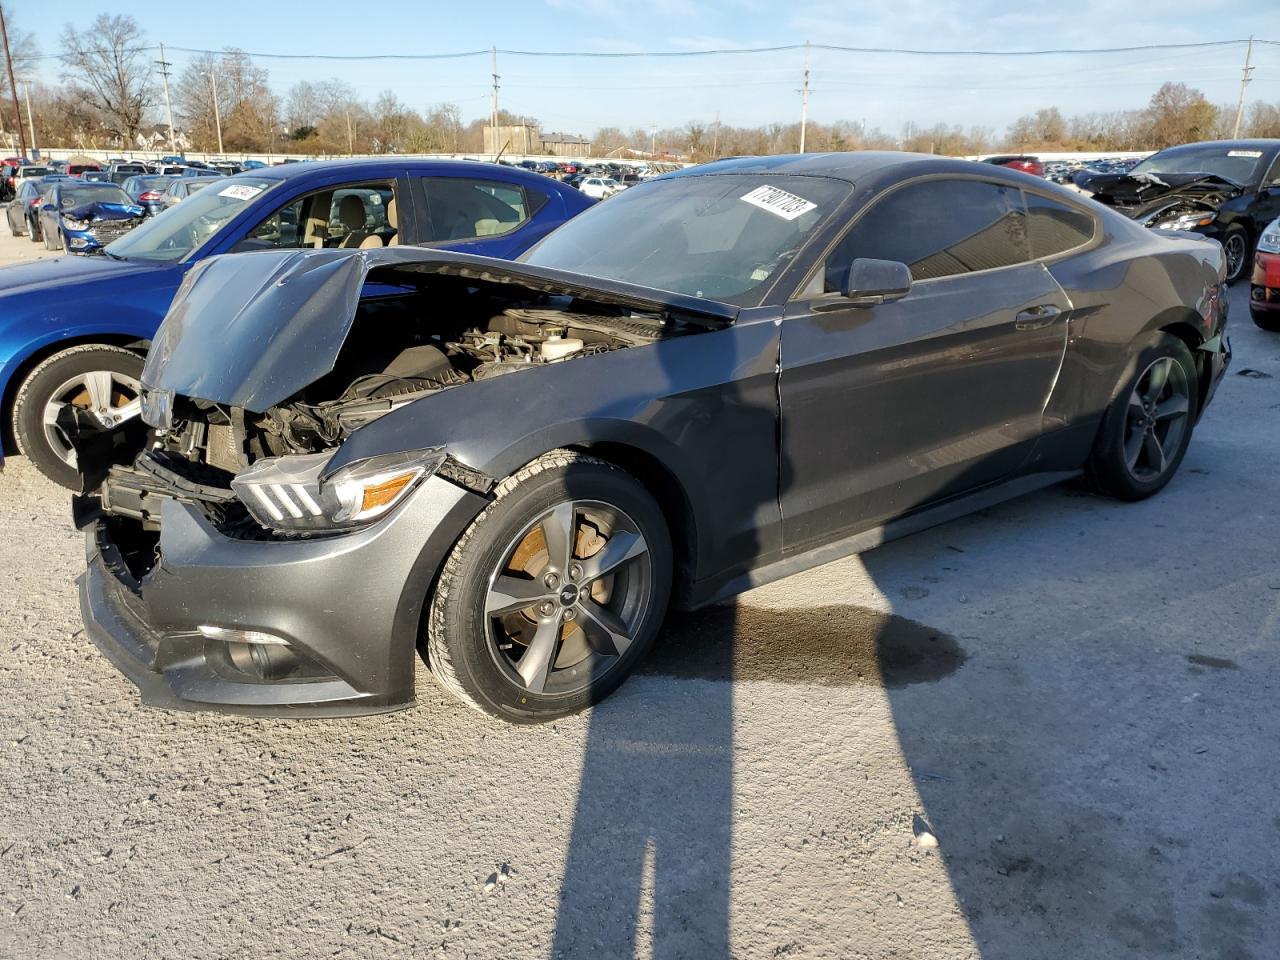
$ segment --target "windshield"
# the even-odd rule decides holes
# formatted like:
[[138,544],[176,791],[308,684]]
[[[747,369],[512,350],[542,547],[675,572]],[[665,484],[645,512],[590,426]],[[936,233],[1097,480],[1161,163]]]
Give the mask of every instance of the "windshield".
[[523,257],[526,262],[741,305],[759,304],[768,283],[782,271],[816,227],[837,209],[850,192],[850,184],[818,176],[695,175],[641,183],[582,213],[555,230]]
[[1167,173],[1173,174],[1202,173],[1213,174],[1241,185],[1256,181],[1260,178],[1264,155],[1262,150],[1247,148],[1236,148],[1223,144],[1208,144],[1189,147],[1180,147],[1160,152],[1139,163],[1129,172],[1133,175],[1144,173],[1156,174]]
[[162,216],[152,218],[106,247],[106,253],[121,258],[160,261],[178,261],[201,245],[256,198],[279,184],[277,180],[240,177],[233,180],[216,180],[219,189],[201,191],[166,211]]
[[70,187],[64,187],[60,195],[60,207],[65,210],[87,203],[98,202],[132,204],[132,201],[119,186],[112,184],[84,184]]

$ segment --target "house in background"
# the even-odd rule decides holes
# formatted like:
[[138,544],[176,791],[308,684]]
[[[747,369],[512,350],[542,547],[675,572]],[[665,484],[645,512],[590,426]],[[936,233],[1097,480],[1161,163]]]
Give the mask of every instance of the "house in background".
[[[171,149],[168,126],[164,124],[154,124],[148,126],[139,132],[136,139],[138,148],[144,150],[167,151]],[[187,133],[175,127],[174,136],[176,151],[181,153],[191,149],[191,143]]]

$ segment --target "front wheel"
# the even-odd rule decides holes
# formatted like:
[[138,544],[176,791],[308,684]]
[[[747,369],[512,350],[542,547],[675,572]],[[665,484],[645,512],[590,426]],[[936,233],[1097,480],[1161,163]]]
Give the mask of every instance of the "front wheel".
[[1245,230],[1238,225],[1232,224],[1226,231],[1221,241],[1226,259],[1226,284],[1233,284],[1242,278],[1249,269],[1250,265],[1250,245],[1248,236]]
[[1157,333],[1139,352],[1132,373],[1106,414],[1085,472],[1096,491],[1122,500],[1137,501],[1157,493],[1171,480],[1188,448],[1196,415],[1198,399],[1198,379],[1191,352],[1180,339],[1165,333]]
[[494,502],[477,517],[449,554],[432,599],[426,641],[426,660],[437,681],[458,699],[496,718],[519,723],[546,721],[578,711],[601,700],[622,683],[653,642],[665,613],[671,587],[672,559],[669,533],[661,510],[642,483],[613,464],[569,451],[556,451],[539,458],[499,485]]
[[140,379],[144,361],[140,355],[122,348],[100,344],[75,346],[48,358],[34,368],[18,389],[13,412],[13,427],[20,449],[46,477],[69,489],[80,490],[82,482],[77,453],[68,432],[75,425],[86,424],[90,434],[80,438],[87,441],[93,436],[122,435],[140,424]]
[[1251,306],[1250,312],[1252,320],[1257,327],[1268,332],[1280,332],[1280,310],[1262,310]]

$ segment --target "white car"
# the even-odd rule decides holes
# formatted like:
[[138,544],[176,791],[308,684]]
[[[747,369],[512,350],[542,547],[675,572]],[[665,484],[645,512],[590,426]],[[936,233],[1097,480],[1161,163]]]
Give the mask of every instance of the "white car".
[[623,190],[625,186],[611,178],[601,177],[589,177],[580,182],[578,187],[581,192],[595,199],[600,200]]

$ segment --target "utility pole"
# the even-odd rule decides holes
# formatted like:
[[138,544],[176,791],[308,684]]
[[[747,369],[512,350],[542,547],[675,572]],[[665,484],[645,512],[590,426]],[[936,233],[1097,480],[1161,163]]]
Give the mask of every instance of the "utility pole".
[[205,74],[211,79],[211,92],[215,123],[217,133],[218,151],[220,155],[223,153],[223,142],[217,93],[216,71]]
[[717,109],[716,115],[713,142],[713,159],[718,159],[718,145],[720,133],[720,114]]
[[27,156],[27,148],[21,122],[21,116],[12,63],[7,32],[7,28],[4,17],[3,5],[0,5],[0,36],[3,40],[3,45],[13,106],[17,123],[17,132],[21,156]]
[[172,153],[176,155],[178,151],[176,143],[168,80],[169,76],[168,69],[172,64],[165,59],[163,43],[159,43],[160,59],[154,62],[161,68],[163,84],[163,89],[166,107],[169,139]]
[[347,130],[348,134],[348,142],[349,154],[354,154],[354,140],[350,109],[348,108],[345,113],[346,117]]
[[499,76],[497,71],[496,44],[491,49],[491,123],[493,152],[496,160],[501,151],[499,143],[498,121],[499,117],[498,106]]
[[650,159],[653,159],[656,152],[656,121],[651,124],[651,142]]
[[34,115],[32,110],[30,97],[31,83],[27,80],[25,94],[30,136],[30,145],[32,153],[32,160],[37,152],[36,138],[34,124]]
[[1251,79],[1251,74],[1254,69],[1251,65],[1251,56],[1254,37],[1250,36],[1247,47],[1245,63],[1243,69],[1238,102],[1233,129],[1233,139],[1238,138],[1243,114],[1245,90]]
[[799,152],[804,154],[806,145],[807,121],[807,113],[809,94],[810,62],[810,44],[806,39],[802,87],[802,106],[800,130]]

